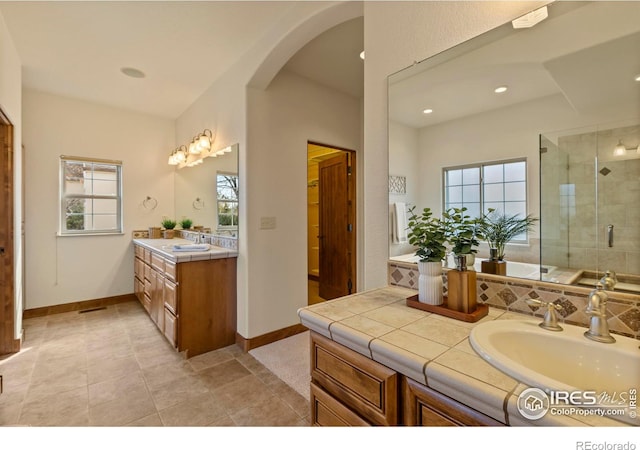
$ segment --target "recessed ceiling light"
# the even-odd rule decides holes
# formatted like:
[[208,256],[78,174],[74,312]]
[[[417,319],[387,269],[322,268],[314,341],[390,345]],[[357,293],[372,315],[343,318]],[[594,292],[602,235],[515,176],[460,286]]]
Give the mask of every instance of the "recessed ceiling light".
[[120,69],[123,74],[134,78],[145,78],[146,75],[141,71],[137,69],[129,67],[124,67]]
[[366,59],[365,58],[365,52],[364,50],[359,54],[361,55],[359,55],[362,60]]
[[506,86],[499,86],[493,91],[496,93],[503,93],[507,91],[508,89],[508,87]]
[[429,114],[433,113],[433,110],[428,108],[426,109],[424,109],[423,112],[425,114]]

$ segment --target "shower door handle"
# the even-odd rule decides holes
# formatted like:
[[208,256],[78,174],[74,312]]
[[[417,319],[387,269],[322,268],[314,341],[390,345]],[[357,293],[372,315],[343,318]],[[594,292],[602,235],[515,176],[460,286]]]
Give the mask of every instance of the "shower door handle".
[[607,226],[607,231],[608,247],[613,247],[613,230],[614,226],[611,224]]

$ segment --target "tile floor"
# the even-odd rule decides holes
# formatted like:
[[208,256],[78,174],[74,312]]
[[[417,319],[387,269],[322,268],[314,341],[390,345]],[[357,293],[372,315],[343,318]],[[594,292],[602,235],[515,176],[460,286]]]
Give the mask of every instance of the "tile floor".
[[186,360],[173,350],[137,302],[127,302],[96,311],[83,313],[71,312],[24,320],[25,339],[21,353],[0,359],[0,373],[3,377],[4,391],[0,396],[0,425],[57,426],[309,426],[309,402],[251,356],[234,345]]

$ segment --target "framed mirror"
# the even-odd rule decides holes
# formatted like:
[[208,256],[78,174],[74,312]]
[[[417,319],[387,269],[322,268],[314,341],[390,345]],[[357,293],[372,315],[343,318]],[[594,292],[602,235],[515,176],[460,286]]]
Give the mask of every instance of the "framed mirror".
[[223,151],[219,151],[217,156],[204,158],[202,163],[191,167],[183,167],[176,170],[174,178],[175,190],[175,203],[176,219],[178,223],[185,218],[191,219],[193,226],[201,226],[212,234],[216,235],[237,237],[238,233],[238,144],[234,144]]
[[[528,213],[540,219],[533,231],[506,246],[507,275],[573,285],[585,278],[591,283],[610,269],[630,280],[640,279],[640,232],[638,210],[640,195],[640,153],[638,149],[640,130],[640,2],[558,2],[546,5],[546,18],[530,28],[515,28],[511,22],[388,77],[389,132],[390,259],[397,261],[415,261],[411,245],[393,232],[399,222],[394,211],[415,206],[418,212],[427,206],[440,215],[449,205],[464,206],[475,214],[486,212],[491,207],[502,208],[505,213]],[[475,262],[488,257],[488,246],[482,241]],[[616,160],[611,159],[620,140],[624,148]],[[608,226],[613,224],[613,247],[609,247]],[[568,160],[576,161],[573,170],[567,169]],[[511,171],[514,162],[521,164]]]

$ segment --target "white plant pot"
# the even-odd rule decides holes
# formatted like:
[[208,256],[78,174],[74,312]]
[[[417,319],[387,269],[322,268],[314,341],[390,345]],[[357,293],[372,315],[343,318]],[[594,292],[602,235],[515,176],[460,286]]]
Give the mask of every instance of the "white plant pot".
[[418,262],[419,276],[418,284],[419,292],[418,300],[423,303],[433,305],[441,305],[443,302],[443,281],[442,276],[443,270],[441,262]]

